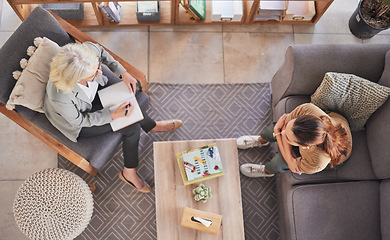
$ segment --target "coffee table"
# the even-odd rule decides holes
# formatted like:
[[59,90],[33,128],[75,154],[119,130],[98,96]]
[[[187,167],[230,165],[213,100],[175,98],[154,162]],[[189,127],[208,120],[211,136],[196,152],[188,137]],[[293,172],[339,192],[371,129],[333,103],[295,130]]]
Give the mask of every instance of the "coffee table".
[[[156,208],[157,239],[182,240],[201,240],[218,239],[245,240],[244,231],[240,181],[239,172],[238,153],[235,139],[217,139],[215,140],[168,141],[164,142],[154,142],[154,162],[155,184]],[[201,182],[211,188],[212,198],[208,199],[206,203],[194,201],[192,190],[201,183],[184,186],[176,156],[177,153],[204,146],[216,142],[222,161],[225,175]],[[222,222],[220,230],[218,234],[214,234],[195,230],[183,227],[180,224],[183,212],[185,207],[193,208],[199,210],[222,215]]]

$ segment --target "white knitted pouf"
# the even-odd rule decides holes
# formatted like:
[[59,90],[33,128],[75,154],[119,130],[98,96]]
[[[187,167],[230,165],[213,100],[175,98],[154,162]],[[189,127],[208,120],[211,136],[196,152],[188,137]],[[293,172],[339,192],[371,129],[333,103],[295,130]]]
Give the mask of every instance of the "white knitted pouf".
[[93,213],[93,200],[92,193],[86,182],[81,178],[75,174],[66,170],[57,168],[53,169],[47,169],[37,172],[27,179],[19,189],[14,200],[13,211],[16,222],[19,228],[25,235],[31,239],[44,240],[49,239],[58,240],[73,239],[79,235],[88,225]]

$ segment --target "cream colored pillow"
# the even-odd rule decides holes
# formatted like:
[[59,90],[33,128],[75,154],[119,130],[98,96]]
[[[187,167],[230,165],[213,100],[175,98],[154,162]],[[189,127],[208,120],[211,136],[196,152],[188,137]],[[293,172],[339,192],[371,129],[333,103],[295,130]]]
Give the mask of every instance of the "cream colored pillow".
[[336,112],[342,115],[347,119],[352,131],[359,131],[364,129],[364,126],[371,115],[386,101],[390,94],[390,88],[378,84],[351,74],[327,72],[322,82],[315,92],[311,97],[311,102],[323,110],[332,111]]
[[23,59],[21,61],[21,66],[24,70],[21,72],[16,70],[13,74],[14,78],[18,78],[17,82],[13,90],[7,103],[7,108],[11,110],[15,108],[15,105],[21,105],[35,111],[43,113],[43,100],[47,83],[49,78],[50,66],[53,57],[56,55],[60,48],[58,44],[45,37],[43,38],[35,38],[34,43],[37,48],[30,46],[27,51],[27,54],[31,56],[29,60]]

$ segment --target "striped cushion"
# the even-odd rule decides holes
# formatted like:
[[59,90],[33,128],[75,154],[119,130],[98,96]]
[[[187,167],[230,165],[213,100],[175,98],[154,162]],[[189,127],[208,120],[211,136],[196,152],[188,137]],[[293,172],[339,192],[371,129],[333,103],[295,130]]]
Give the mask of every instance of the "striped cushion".
[[311,97],[311,102],[326,111],[333,111],[341,114],[346,117],[350,125],[351,131],[359,131],[364,129],[364,126],[369,118],[387,99],[390,94],[390,88],[378,84],[351,74],[327,72],[321,84]]

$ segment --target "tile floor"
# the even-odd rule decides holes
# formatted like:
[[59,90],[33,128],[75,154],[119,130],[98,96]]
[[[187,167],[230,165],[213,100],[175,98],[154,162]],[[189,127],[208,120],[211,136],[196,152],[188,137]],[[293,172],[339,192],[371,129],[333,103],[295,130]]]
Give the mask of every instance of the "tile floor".
[[[341,44],[345,43],[360,44],[390,43],[390,30],[385,31],[369,40],[360,40],[351,34],[348,27],[348,20],[360,0],[335,0],[319,22],[314,26],[299,25],[295,26],[287,25],[278,26],[270,25],[247,25],[239,26],[235,25],[183,26],[153,26],[131,27],[116,29],[82,29],[89,35],[146,73],[150,82],[177,83],[244,83],[269,82],[283,61],[285,51],[289,45],[298,44]],[[57,166],[56,153],[5,117],[0,114],[0,238],[18,240],[26,239],[22,233],[18,230],[13,217],[12,206],[14,196],[18,188],[28,176],[41,169]],[[5,42],[21,22],[5,0],[0,0],[0,47]]]

